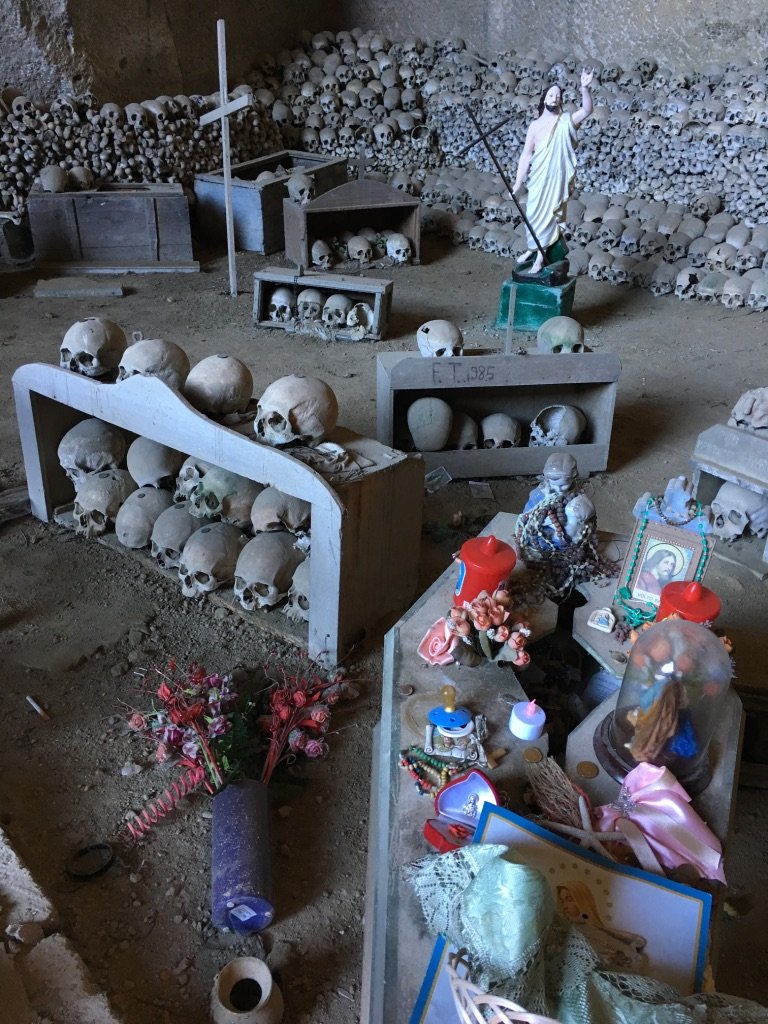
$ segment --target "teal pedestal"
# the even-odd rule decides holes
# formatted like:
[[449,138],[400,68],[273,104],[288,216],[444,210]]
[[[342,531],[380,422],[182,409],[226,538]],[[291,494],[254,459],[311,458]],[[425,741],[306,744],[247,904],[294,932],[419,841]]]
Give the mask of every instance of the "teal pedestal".
[[505,280],[502,284],[496,327],[500,329],[511,327],[515,330],[521,331],[536,332],[545,321],[555,316],[571,314],[573,306],[576,281],[575,277],[561,285],[548,285],[536,282],[524,283],[510,279]]

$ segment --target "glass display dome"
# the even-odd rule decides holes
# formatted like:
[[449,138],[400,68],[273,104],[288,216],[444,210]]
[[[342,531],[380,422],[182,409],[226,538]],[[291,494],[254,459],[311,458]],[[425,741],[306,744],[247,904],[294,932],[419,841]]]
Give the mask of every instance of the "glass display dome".
[[680,619],[665,619],[642,633],[632,648],[614,713],[603,720],[596,733],[595,747],[598,758],[609,773],[620,780],[639,763],[644,762],[669,769],[692,794],[705,788],[711,777],[707,753],[733,673],[730,658],[724,644],[705,625]]

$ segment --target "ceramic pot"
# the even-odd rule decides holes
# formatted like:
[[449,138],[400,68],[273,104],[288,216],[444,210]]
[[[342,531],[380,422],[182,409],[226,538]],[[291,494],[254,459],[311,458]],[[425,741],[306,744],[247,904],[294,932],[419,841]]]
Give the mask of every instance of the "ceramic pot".
[[228,962],[215,978],[211,996],[211,1024],[280,1024],[283,1016],[284,1005],[281,991],[274,982],[268,966],[260,959],[253,957],[240,957]]

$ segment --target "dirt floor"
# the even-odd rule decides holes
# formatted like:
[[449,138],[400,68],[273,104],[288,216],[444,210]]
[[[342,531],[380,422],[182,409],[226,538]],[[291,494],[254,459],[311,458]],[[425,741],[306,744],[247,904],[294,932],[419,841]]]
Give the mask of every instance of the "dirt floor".
[[[352,655],[345,667],[360,692],[334,711],[328,760],[303,764],[291,788],[275,788],[273,815],[275,924],[259,938],[243,939],[213,929],[209,911],[210,801],[198,796],[98,879],[86,883],[69,880],[63,868],[74,847],[111,836],[125,817],[168,783],[146,747],[127,727],[122,704],[135,702],[135,670],[175,658],[252,681],[268,662],[295,663],[297,651],[223,607],[199,606],[183,598],[174,583],[125,554],[28,517],[0,526],[0,558],[5,566],[0,593],[0,655],[4,670],[0,791],[0,821],[21,857],[56,905],[62,926],[126,1024],[204,1024],[213,974],[236,954],[265,954],[282,982],[289,1024],[353,1024],[359,1013],[371,735],[378,716],[382,666],[380,636]],[[11,388],[11,373],[23,363],[57,362],[61,336],[74,321],[95,314],[113,319],[126,330],[179,342],[193,361],[220,351],[240,357],[252,368],[257,396],[275,378],[294,370],[326,379],[338,395],[343,426],[375,437],[377,353],[415,350],[415,329],[429,318],[446,317],[462,327],[468,351],[503,349],[504,335],[493,326],[507,261],[425,239],[421,266],[369,273],[395,279],[390,337],[382,343],[331,343],[252,326],[252,273],[282,259],[238,256],[239,296],[228,296],[225,259],[204,256],[201,274],[125,276],[126,296],[106,301],[34,298],[35,273],[0,274],[0,339],[3,373],[0,383],[0,489],[25,482]],[[646,490],[659,494],[670,477],[686,473],[698,433],[726,418],[742,391],[766,384],[766,315],[652,297],[646,291],[622,290],[579,278],[574,310],[595,353],[615,352],[622,360],[609,468],[586,483],[602,529],[629,533],[634,500]],[[768,871],[764,834],[768,790],[741,787],[726,867],[730,889],[717,977],[718,989],[768,1003],[765,930]],[[736,643],[737,687],[763,694],[768,585],[745,570],[714,558],[706,580],[724,602],[721,622]],[[491,496],[476,499],[466,481],[457,481],[424,498],[424,522],[446,527],[457,512],[480,523],[500,511],[520,512],[533,479],[491,479]],[[423,589],[449,565],[457,534],[430,530],[422,545],[419,586]],[[52,713],[50,722],[37,717],[23,698],[31,693]],[[535,336],[517,334],[513,350],[535,350]],[[138,775],[122,775],[126,764],[140,765]]]

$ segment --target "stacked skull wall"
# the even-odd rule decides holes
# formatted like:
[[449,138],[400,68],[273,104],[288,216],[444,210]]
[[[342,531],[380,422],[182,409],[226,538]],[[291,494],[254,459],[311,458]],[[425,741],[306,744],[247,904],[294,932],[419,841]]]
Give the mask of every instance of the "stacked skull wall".
[[[595,60],[594,114],[579,128],[578,183],[582,196],[569,204],[568,221],[572,271],[615,283],[649,287],[656,295],[674,292],[681,298],[702,297],[732,307],[747,303],[759,309],[768,307],[767,240],[759,225],[768,219],[768,68],[746,60],[676,72],[643,57],[630,70]],[[389,179],[395,187],[420,195],[425,208],[421,228],[499,256],[515,258],[522,244],[518,214],[482,144],[472,146],[477,133],[463,106],[470,103],[485,128],[505,122],[491,138],[503,167],[515,168],[540,92],[552,81],[561,85],[566,106],[577,106],[579,66],[575,60],[509,51],[488,57],[469,52],[460,39],[425,42],[415,38],[392,42],[382,32],[318,32],[305,47],[260,58],[238,93],[251,88],[256,103],[230,118],[235,161],[288,146],[345,158]],[[7,114],[0,113],[0,204],[20,215],[34,177],[50,163],[68,171],[85,167],[77,176],[120,181],[190,181],[194,174],[220,165],[218,124],[200,129],[199,113],[218,104],[219,96],[161,97],[139,104],[98,106],[92,97],[62,97],[46,110],[6,89]],[[709,255],[723,241],[733,248]]]
[[[201,597],[230,584],[245,611],[280,609],[293,620],[308,621],[311,503],[140,436],[130,441],[119,428],[93,417],[80,421],[60,438],[58,459],[73,487],[73,522],[76,533],[92,539],[113,531],[122,545],[130,549],[148,549],[159,567],[177,574],[184,597]],[[322,380],[291,375],[270,384],[251,413],[253,381],[250,371],[241,361],[226,355],[209,356],[190,369],[187,356],[176,344],[142,338],[127,346],[124,332],[113,322],[93,317],[73,324],[60,346],[60,366],[116,387],[134,375],[156,376],[183,395],[196,409],[220,421],[233,416],[251,423],[255,442],[281,447],[295,443],[320,444],[337,423],[338,405],[332,390]]]

